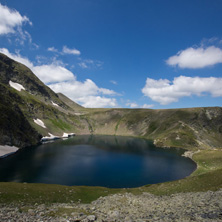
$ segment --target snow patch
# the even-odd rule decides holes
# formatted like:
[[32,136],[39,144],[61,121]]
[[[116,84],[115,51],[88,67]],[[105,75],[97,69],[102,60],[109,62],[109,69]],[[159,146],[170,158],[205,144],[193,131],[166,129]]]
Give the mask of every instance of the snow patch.
[[75,136],[75,133],[63,133],[62,139],[63,138],[67,138],[73,136]]
[[41,138],[42,143],[43,142],[53,140],[59,139],[61,137],[57,136],[56,136],[50,133],[48,133],[49,135],[49,137],[47,136]]
[[46,136],[41,138],[41,142],[46,142],[62,138],[68,138],[72,136],[75,136],[75,133],[63,133],[63,136],[62,137],[56,136],[50,133],[49,134],[48,132],[49,136]]
[[180,136],[178,134],[176,138],[174,139],[179,140],[180,140]]
[[68,138],[69,136],[69,134],[65,133],[64,132],[62,138]]
[[0,158],[6,157],[7,156],[17,151],[19,148],[15,147],[16,146],[1,145],[0,146]]
[[24,90],[26,89],[21,85],[21,84],[13,82],[10,80],[9,83],[10,86],[15,89],[19,91]]
[[46,128],[46,127],[43,121],[39,119],[33,119],[34,122],[38,125],[44,128]]
[[51,101],[53,105],[59,107],[59,105],[55,103],[52,101]]

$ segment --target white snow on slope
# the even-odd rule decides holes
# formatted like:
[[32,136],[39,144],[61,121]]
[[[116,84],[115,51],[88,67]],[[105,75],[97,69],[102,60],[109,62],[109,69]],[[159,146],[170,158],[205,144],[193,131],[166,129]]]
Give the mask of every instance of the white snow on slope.
[[38,125],[44,128],[46,128],[46,127],[43,121],[39,119],[33,119],[34,122]]
[[65,133],[64,132],[62,138],[68,138],[69,136],[69,134]]
[[13,82],[10,80],[9,83],[10,86],[15,89],[19,91],[24,90],[26,89],[21,85],[21,84]]
[[52,101],[51,101],[53,105],[59,107],[59,105],[55,103]]
[[61,138],[50,133],[49,134],[48,132],[49,136],[42,137],[41,140],[42,142],[52,140],[58,139]]
[[65,133],[64,131],[62,138],[67,138],[73,136],[75,136],[75,133]]
[[0,145],[0,158],[5,157],[11,154],[16,152],[19,148],[14,146]]
[[42,137],[41,140],[42,142],[46,142],[58,139],[72,137],[70,136],[75,136],[75,133],[63,133],[63,136],[62,137],[53,135],[54,134],[49,133],[48,132],[49,136]]

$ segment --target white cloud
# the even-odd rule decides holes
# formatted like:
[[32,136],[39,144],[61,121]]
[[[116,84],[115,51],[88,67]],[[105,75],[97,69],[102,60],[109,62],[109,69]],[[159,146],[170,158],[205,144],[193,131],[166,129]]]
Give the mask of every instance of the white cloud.
[[112,90],[101,88],[98,87],[92,80],[88,79],[83,82],[78,81],[76,80],[67,82],[63,82],[52,84],[49,85],[49,86],[53,91],[57,92],[61,92],[63,93],[75,101],[80,101],[80,102],[84,101],[84,103],[86,102],[85,97],[86,99],[90,96],[96,96],[100,94],[107,95],[115,95],[116,93]]
[[53,46],[51,47],[50,47],[46,50],[52,52],[56,52],[62,55],[67,54],[75,55],[79,55],[81,54],[79,50],[75,49],[71,49],[66,46],[63,46],[63,47],[62,51],[59,51],[58,49]]
[[16,28],[21,28],[22,24],[27,22],[28,23],[31,25],[32,24],[28,18],[29,17],[23,16],[21,16],[21,15],[18,11],[14,10],[11,9],[6,6],[3,6],[1,3],[0,6],[0,35],[5,35],[10,33],[14,33]]
[[[103,88],[99,88],[98,91],[105,95],[117,95],[117,93],[114,91],[109,89]],[[119,95],[120,94],[118,94],[118,95]]]
[[166,62],[169,65],[173,66],[177,66],[181,68],[189,68],[193,69],[202,68],[220,63],[222,63],[222,49],[214,46],[209,46],[211,47],[203,48],[205,47],[193,48],[191,47],[184,50],[179,51],[177,54],[169,58]]
[[163,105],[166,105],[173,102],[177,102],[181,97],[185,97],[194,95],[199,96],[203,96],[205,92],[206,93],[209,94],[214,97],[222,97],[222,78],[208,77],[209,78],[193,77],[180,76],[175,78],[172,82],[166,79],[163,79],[155,80],[147,77],[146,84],[142,90],[143,94],[148,97],[149,97],[154,101],[158,102]]
[[79,50],[75,49],[71,49],[66,46],[63,46],[63,50],[61,51],[65,54],[81,55],[79,54],[81,54]]
[[[85,107],[95,107],[99,108],[104,107],[113,107],[117,106],[117,103],[115,98],[111,98],[103,97],[99,96],[99,94],[107,94],[107,90],[109,89],[99,88],[92,80],[88,79],[84,82],[76,81],[62,82],[48,85],[52,90],[56,92],[60,92],[66,95],[73,100],[80,103]],[[111,90],[113,94],[113,92],[111,89],[110,92]]]
[[128,106],[131,108],[138,108],[139,107],[137,103],[133,103],[132,101],[132,103],[130,102],[125,105]]
[[48,51],[53,52],[58,52],[58,50],[54,47],[50,47],[46,50]]
[[110,98],[98,96],[90,96],[86,97],[83,97],[78,99],[77,101],[81,103],[84,107],[91,108],[95,108],[112,107],[117,107],[117,102],[115,98]]
[[[15,42],[21,44],[22,46],[27,39],[34,47],[36,46],[32,41],[31,35],[26,31],[22,31],[24,30],[22,28],[23,24],[28,23],[29,25],[33,25],[32,24],[28,17],[24,16],[23,16],[17,11],[13,9],[11,9],[6,6],[3,6],[0,2],[0,35],[7,35],[9,41],[11,41],[11,39],[10,39],[12,36],[15,37]],[[9,35],[12,34],[14,35]]]
[[154,107],[154,105],[152,104],[145,104],[141,107],[147,109]]
[[92,80],[88,79],[84,81],[86,82],[75,81],[63,82],[52,84],[49,85],[50,88],[56,92],[60,92],[63,93],[69,97],[74,100],[76,100],[79,98],[86,97],[92,95],[96,95],[100,92],[98,92],[99,88],[97,86]]
[[43,82],[47,84],[52,83],[64,81],[69,81],[74,79],[75,78],[72,72],[67,69],[64,67],[53,64],[49,64],[51,65],[46,65],[34,66],[32,69],[32,70]]

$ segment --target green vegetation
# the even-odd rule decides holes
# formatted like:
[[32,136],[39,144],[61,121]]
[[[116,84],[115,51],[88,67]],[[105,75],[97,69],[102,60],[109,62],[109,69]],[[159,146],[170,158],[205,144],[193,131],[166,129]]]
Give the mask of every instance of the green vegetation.
[[34,203],[40,204],[63,203],[68,203],[77,202],[88,203],[100,197],[100,196],[104,196],[115,193],[121,191],[118,189],[111,189],[100,187],[86,187],[82,186],[78,187],[73,187],[57,185],[43,184],[37,184],[15,183],[0,183],[0,203],[15,203],[36,204]]
[[59,128],[63,130],[70,130],[71,129],[70,125],[60,119],[55,119],[51,120],[51,121],[54,126]]

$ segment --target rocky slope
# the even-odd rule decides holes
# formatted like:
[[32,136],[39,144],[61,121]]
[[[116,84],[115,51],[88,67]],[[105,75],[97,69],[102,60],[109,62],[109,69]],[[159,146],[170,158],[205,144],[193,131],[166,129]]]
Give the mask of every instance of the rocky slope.
[[[88,133],[87,122],[77,115],[75,115],[76,110],[68,104],[64,103],[59,97],[58,95],[45,85],[34,75],[30,69],[20,63],[16,62],[4,55],[0,53],[0,97],[2,98],[0,104],[0,145],[13,145],[19,147],[23,147],[37,144],[40,140],[42,136],[49,136],[49,133],[61,136],[65,133],[80,132],[78,131]],[[35,120],[41,120],[46,127],[41,126],[41,124],[36,124]]]
[[[153,140],[159,146],[167,146],[181,147],[189,149],[220,148],[222,144],[222,107],[216,107],[181,109],[161,110],[141,109],[86,109],[77,104],[62,94],[56,94],[51,89],[46,86],[34,75],[30,69],[0,53],[0,97],[2,98],[0,104],[0,123],[1,127],[0,134],[0,145],[5,144],[21,147],[32,145],[37,143],[42,136],[49,136],[49,133],[62,137],[63,133],[91,134],[90,133],[98,134],[117,135],[138,136]],[[42,121],[42,125],[35,122],[34,120]],[[20,92],[15,86],[22,88]]]
[[148,193],[144,193],[138,196],[129,193],[112,195],[105,197],[101,197],[90,204],[56,204],[48,206],[47,205],[29,206],[11,206],[9,205],[0,207],[0,213],[1,221],[52,221],[57,222],[61,221],[84,222],[91,222],[95,221],[102,222],[104,221],[109,222],[132,222],[163,221],[222,221],[222,206],[221,201],[222,195],[222,191],[221,190],[214,192],[210,191],[202,193],[201,192],[195,193],[186,193],[176,194],[169,196],[156,196]]

